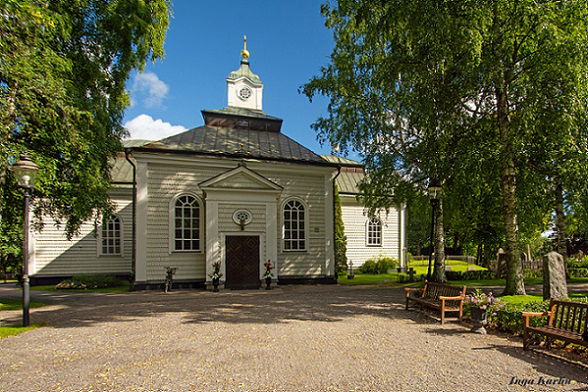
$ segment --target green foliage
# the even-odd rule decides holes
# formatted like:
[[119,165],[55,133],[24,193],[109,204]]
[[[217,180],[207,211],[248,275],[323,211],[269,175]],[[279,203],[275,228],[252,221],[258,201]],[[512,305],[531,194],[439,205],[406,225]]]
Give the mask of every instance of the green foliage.
[[[36,217],[50,216],[59,222],[64,221],[66,232],[70,235],[76,232],[82,222],[108,213],[112,208],[108,198],[110,161],[122,148],[120,140],[127,133],[120,124],[129,100],[125,85],[131,70],[143,68],[146,62],[162,56],[164,40],[169,21],[169,0],[40,0],[5,0],[0,3],[0,134],[0,178],[3,178],[8,166],[15,161],[20,153],[27,152],[40,167],[34,202]],[[14,181],[0,181],[0,215],[2,220],[15,221],[13,205],[8,201],[15,190]],[[0,239],[3,243],[7,234],[3,233]]]
[[335,253],[336,271],[337,275],[341,273],[346,272],[348,268],[346,252],[347,250],[347,240],[344,229],[344,225],[342,217],[341,200],[339,194],[337,185],[335,183],[334,188],[334,197],[335,219]]
[[568,271],[571,278],[588,278],[588,268],[569,268]]
[[376,259],[370,259],[366,260],[360,268],[360,272],[368,274],[387,274],[390,269],[396,268],[399,264],[397,260],[392,258],[385,257],[381,257]]
[[[510,333],[514,335],[520,335],[523,333],[524,327],[522,312],[543,312],[547,311],[549,302],[544,302],[512,303],[507,303],[503,308],[499,310],[494,314],[489,314],[488,321],[490,327],[495,328],[501,331]],[[531,318],[530,322],[532,326],[544,326],[547,318]]]
[[322,142],[361,152],[370,175],[361,186],[363,201],[372,208],[411,200],[423,194],[429,178],[436,177],[443,183],[443,199],[448,212],[447,231],[456,237],[458,244],[467,241],[477,242],[486,255],[495,253],[498,245],[506,249],[509,268],[506,290],[513,293],[525,290],[519,260],[521,243],[529,243],[547,228],[555,202],[554,191],[559,183],[564,189],[566,207],[575,212],[587,205],[585,186],[588,173],[581,168],[588,164],[587,105],[587,69],[588,3],[579,1],[562,2],[550,0],[538,3],[534,1],[429,2],[405,0],[386,2],[340,0],[322,7],[327,26],[333,30],[335,43],[330,63],[303,88],[307,96],[326,95],[330,100],[327,116],[318,119],[314,125]]

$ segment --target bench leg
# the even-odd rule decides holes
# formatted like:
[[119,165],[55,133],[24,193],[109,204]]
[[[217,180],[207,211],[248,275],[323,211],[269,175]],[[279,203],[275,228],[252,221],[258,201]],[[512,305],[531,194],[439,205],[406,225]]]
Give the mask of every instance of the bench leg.
[[445,321],[445,313],[444,308],[441,312],[441,324],[444,325]]

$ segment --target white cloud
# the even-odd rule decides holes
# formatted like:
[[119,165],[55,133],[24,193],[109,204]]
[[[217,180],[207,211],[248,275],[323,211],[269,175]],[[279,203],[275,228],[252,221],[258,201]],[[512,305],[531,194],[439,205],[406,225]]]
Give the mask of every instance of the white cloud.
[[139,100],[142,102],[145,107],[157,107],[161,106],[169,91],[169,86],[161,80],[159,78],[154,72],[145,72],[144,73],[140,73],[135,76],[132,87],[132,95],[136,96],[139,99],[131,99],[132,106]]
[[180,125],[173,125],[169,122],[165,122],[160,119],[155,120],[150,116],[146,114],[142,114],[127,122],[123,125],[130,132],[130,139],[160,140],[169,136],[183,132],[188,129]]

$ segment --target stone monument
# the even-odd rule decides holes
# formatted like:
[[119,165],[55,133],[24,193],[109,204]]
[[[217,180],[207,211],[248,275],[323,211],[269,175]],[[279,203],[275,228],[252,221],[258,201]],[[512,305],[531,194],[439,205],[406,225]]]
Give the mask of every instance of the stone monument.
[[567,298],[568,296],[565,267],[565,260],[563,256],[556,252],[551,252],[543,257],[543,296],[544,300],[554,298]]
[[496,266],[495,270],[496,272],[496,277],[499,278],[505,278],[507,273],[507,255],[505,251],[501,248],[500,248],[497,253]]

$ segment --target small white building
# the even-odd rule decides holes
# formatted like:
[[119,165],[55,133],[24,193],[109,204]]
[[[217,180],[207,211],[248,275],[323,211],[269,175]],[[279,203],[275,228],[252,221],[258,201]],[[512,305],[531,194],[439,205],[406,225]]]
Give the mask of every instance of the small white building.
[[393,258],[399,261],[399,267],[406,268],[406,210],[405,206],[389,209],[388,211],[382,210],[375,216],[369,216],[368,211],[359,201],[360,192],[358,185],[364,178],[365,174],[363,165],[359,162],[344,158],[332,156],[322,156],[328,161],[337,164],[341,167],[340,172],[335,181],[337,186],[341,202],[342,217],[347,239],[347,255],[348,263],[352,263],[354,269],[359,268],[367,259],[377,259],[382,257]]
[[374,225],[368,224],[362,208],[355,199],[356,187],[348,183],[360,178],[358,162],[348,165],[319,156],[282,133],[282,120],[262,112],[263,83],[250,69],[248,53],[244,50],[240,68],[227,76],[228,108],[202,111],[204,125],[155,142],[130,141],[114,163],[112,199],[116,206],[115,215],[102,220],[96,230],[92,221],[82,225],[81,234],[70,241],[66,239],[61,228],[48,220],[41,232],[31,235],[31,277],[33,284],[54,281],[78,274],[106,274],[132,277],[136,288],[155,286],[164,282],[166,266],[178,267],[175,282],[192,286],[210,284],[214,263],[221,262],[222,282],[228,288],[258,288],[265,271],[264,262],[272,262],[274,282],[335,282],[333,181],[336,177],[343,201],[343,212],[348,240],[348,256],[356,264],[372,256],[383,255],[403,259],[403,212],[392,213]]

